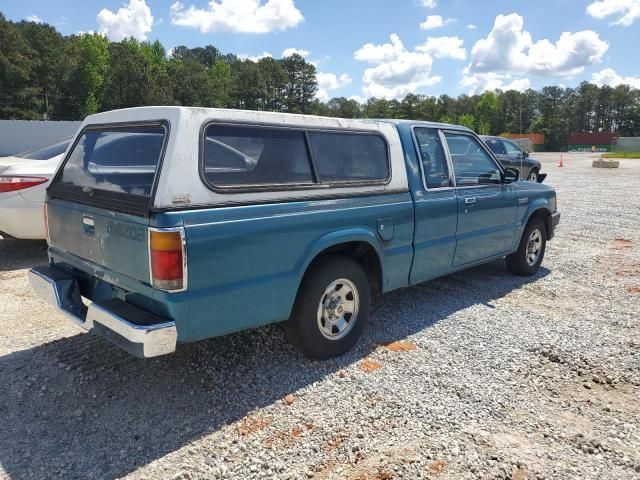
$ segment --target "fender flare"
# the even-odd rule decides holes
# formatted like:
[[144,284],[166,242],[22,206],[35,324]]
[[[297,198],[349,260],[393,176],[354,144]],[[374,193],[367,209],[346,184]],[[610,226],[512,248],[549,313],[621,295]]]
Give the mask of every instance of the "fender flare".
[[512,248],[512,251],[515,251],[518,247],[524,230],[533,215],[542,210],[546,211],[550,217],[552,212],[550,206],[549,200],[543,198],[539,198],[534,201],[529,205],[527,210],[520,225],[518,226],[517,233],[514,237]]
[[542,210],[545,210],[548,214],[552,213],[549,202],[545,199],[538,199],[532,203],[529,207],[526,213],[525,220],[522,225],[523,229],[529,221],[533,215]]
[[366,243],[372,247],[376,253],[380,262],[381,274],[385,271],[383,262],[384,252],[382,242],[377,233],[370,229],[361,227],[338,230],[328,233],[317,239],[306,249],[298,265],[298,280],[301,281],[311,263],[324,251],[337,245],[353,242],[361,242]]

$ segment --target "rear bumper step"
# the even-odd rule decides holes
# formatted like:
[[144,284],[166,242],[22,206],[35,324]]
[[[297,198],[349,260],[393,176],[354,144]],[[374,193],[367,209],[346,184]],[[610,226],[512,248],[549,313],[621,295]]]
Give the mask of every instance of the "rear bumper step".
[[138,307],[116,298],[100,302],[91,303],[88,307],[83,304],[76,279],[62,270],[48,265],[33,267],[29,272],[29,281],[36,294],[52,305],[56,307],[66,316],[81,327],[110,341],[134,356],[145,358],[154,357],[175,352],[177,341],[177,331],[174,323]]

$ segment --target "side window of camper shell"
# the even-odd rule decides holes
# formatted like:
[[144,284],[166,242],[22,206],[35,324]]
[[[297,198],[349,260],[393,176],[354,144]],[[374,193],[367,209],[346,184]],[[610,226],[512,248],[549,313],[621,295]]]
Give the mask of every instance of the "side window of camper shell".
[[202,172],[207,183],[214,188],[239,188],[243,189],[296,186],[313,186],[318,184],[353,183],[384,183],[390,178],[390,168],[387,144],[383,137],[375,133],[365,132],[310,130],[259,126],[218,124],[212,123],[205,128],[202,143]]

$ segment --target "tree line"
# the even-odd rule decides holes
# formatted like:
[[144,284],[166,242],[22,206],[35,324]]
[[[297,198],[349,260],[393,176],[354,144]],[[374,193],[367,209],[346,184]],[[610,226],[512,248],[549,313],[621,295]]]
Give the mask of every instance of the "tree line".
[[553,150],[566,148],[569,132],[615,131],[624,136],[640,136],[640,90],[625,85],[600,87],[585,81],[575,88],[549,86],[538,90],[485,92],[479,95],[437,96],[410,94],[401,100],[370,98],[364,104],[341,96],[322,103],[316,97],[318,87],[316,67],[296,53],[283,59],[265,58],[255,61],[223,53],[213,46],[190,48],[179,46],[168,52],[160,42],[138,41],[132,38],[113,43],[99,34],[62,35],[51,25],[23,21],[11,22],[0,14],[0,119],[39,119],[76,120],[100,111],[144,105],[179,105],[234,108],[323,115],[350,118],[387,118],[418,119],[465,125],[482,134],[525,133],[545,133],[545,147]]

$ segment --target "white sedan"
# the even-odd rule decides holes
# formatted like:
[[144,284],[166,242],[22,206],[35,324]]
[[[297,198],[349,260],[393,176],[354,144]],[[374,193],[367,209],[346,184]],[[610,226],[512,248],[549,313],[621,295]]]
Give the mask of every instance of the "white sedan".
[[65,139],[55,144],[32,150],[10,157],[0,158],[0,236],[22,239],[45,239],[46,235],[44,223],[44,204],[46,189],[64,155],[71,139]]

